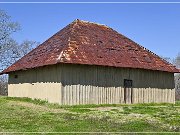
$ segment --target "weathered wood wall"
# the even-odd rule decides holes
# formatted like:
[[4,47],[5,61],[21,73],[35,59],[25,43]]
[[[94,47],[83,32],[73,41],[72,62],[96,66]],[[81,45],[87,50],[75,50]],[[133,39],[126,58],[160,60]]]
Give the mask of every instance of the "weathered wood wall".
[[138,69],[112,68],[114,67],[89,66],[81,65],[62,65],[61,67],[62,93],[61,104],[68,104],[72,105],[77,104],[115,104],[124,103],[124,79],[129,79],[133,80],[133,87],[132,91],[133,97],[133,103],[147,103],[154,102],[158,103],[163,102],[167,102],[174,103],[174,98],[175,94],[174,87],[174,75],[171,73],[157,71],[153,71]]
[[[146,70],[138,69],[120,68],[97,66],[80,65],[70,64],[57,64],[59,65],[48,66],[30,70],[11,73],[9,77],[9,96],[28,97],[35,98],[46,99],[51,102],[65,105],[86,104],[115,104],[124,103],[124,88],[123,84],[125,79],[129,79],[133,80],[133,99],[132,97],[133,103],[139,103],[162,102],[166,102],[175,103],[174,78],[173,73]],[[14,74],[18,74],[18,78],[14,78]]]
[[[47,100],[52,103],[60,103],[61,97],[61,86],[62,86],[59,80],[60,80],[58,73],[57,67],[55,66],[49,66],[41,68],[22,71],[14,72],[10,74],[9,73],[8,92],[8,96],[15,97],[27,97],[40,99]],[[15,75],[18,75],[18,78],[15,78]]]

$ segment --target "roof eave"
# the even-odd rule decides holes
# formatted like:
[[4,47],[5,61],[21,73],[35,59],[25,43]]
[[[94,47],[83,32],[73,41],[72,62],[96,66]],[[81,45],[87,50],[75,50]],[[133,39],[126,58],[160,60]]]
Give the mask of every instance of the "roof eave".
[[[151,69],[141,68],[127,67],[119,67],[115,66],[103,65],[95,65],[97,66],[106,66],[110,67],[123,68],[128,68],[137,69],[141,69],[155,71],[159,71],[173,73],[180,73],[180,69],[175,68],[174,70],[169,71],[163,70]],[[44,65],[36,67],[30,68],[25,68],[17,70],[10,70],[9,72],[8,68],[4,70],[1,72],[0,71],[0,75],[7,74],[12,73],[10,72],[23,71],[32,69],[46,66],[55,65],[55,64],[50,64],[48,65]],[[57,64],[63,64],[61,63],[68,64],[73,64],[88,65],[93,65],[95,64],[81,64],[83,63],[79,64],[81,63],[77,63],[63,62],[60,62],[56,63]]]
[[7,74],[9,73],[7,73],[2,71],[1,73],[0,71],[0,75]]

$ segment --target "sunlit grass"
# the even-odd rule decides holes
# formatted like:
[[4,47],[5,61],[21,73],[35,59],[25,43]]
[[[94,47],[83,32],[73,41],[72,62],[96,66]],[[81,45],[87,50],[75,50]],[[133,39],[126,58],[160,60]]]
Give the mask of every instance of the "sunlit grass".
[[51,104],[46,101],[39,100],[37,99],[33,100],[29,98],[20,98],[4,97],[0,97],[0,131],[3,132],[7,131],[12,132],[75,132],[168,132],[180,132],[180,102],[178,101],[174,104],[146,104],[124,105],[126,104],[118,105],[114,104],[92,105],[83,105],[67,106],[63,106],[56,104]]

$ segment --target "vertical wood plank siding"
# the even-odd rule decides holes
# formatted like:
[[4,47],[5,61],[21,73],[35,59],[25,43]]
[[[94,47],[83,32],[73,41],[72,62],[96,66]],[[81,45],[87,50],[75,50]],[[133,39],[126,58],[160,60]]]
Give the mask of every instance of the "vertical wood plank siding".
[[[124,69],[108,67],[77,65],[63,65],[61,69],[64,74],[61,76],[63,88],[67,95],[72,95],[69,93],[74,93],[71,100],[62,101],[68,104],[72,104],[71,101],[72,100],[74,104],[119,104],[124,103],[124,90],[123,83],[124,79],[133,79],[133,90],[132,88],[133,95],[132,99],[133,103],[149,103],[154,102],[159,103],[164,102],[175,103],[174,90],[174,81],[172,73],[153,71],[144,70],[136,69]],[[128,99],[127,103],[130,103],[130,99]],[[74,91],[78,91],[75,94]],[[64,96],[62,93],[62,97]],[[130,94],[132,93],[127,93]]]
[[[20,71],[11,73],[9,77],[8,94],[9,96],[22,97],[26,97],[44,99],[54,103],[58,103],[64,105],[90,104],[120,104],[124,103],[124,79],[128,79],[133,80],[132,97],[133,103],[149,103],[154,102],[158,103],[163,102],[175,103],[174,74],[166,72],[137,69],[120,68],[97,66],[80,65],[70,64],[58,64],[54,65],[25,71]],[[18,77],[16,80],[13,76],[17,73]],[[131,103],[129,98],[127,103]],[[132,93],[127,93],[130,95]]]

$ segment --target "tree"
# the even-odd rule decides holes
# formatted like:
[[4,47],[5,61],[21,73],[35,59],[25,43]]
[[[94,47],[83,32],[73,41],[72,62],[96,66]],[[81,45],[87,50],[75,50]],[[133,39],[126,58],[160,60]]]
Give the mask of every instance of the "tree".
[[178,68],[180,68],[180,51],[174,61],[174,65]]
[[170,57],[166,57],[160,56],[161,58],[170,63],[172,63],[172,59]]
[[10,39],[13,39],[9,36],[11,36],[11,34],[19,30],[20,30],[20,26],[17,22],[13,22],[11,21],[11,17],[6,14],[8,13],[4,12],[6,11],[0,10],[0,46],[2,47],[6,45]]
[[[174,78],[175,80],[174,79],[175,83],[175,87],[176,95],[176,100],[180,100],[180,74],[178,73],[176,73]],[[177,58],[172,59],[168,57],[162,57],[162,56],[160,57],[170,63],[172,63],[175,67],[176,65],[176,68],[180,69],[180,51],[177,56],[175,57]]]
[[[180,100],[180,74],[175,74],[175,82],[176,96],[176,100]],[[178,54],[173,63],[174,63],[175,66],[180,69],[180,53],[178,53]]]
[[6,66],[7,68],[7,64],[5,64],[5,60],[7,55],[9,50],[13,47],[17,45],[17,44],[11,37],[12,34],[17,31],[20,30],[20,26],[17,22],[13,22],[11,21],[11,17],[7,15],[5,11],[1,10],[0,11],[0,70],[3,70]]
[[[0,71],[4,70],[6,68],[12,64],[30,51],[35,47],[36,47],[38,43],[33,41],[26,40],[19,44],[19,43],[15,41],[12,37],[12,34],[20,30],[20,26],[19,23],[12,21],[10,16],[8,16],[6,12],[2,10],[0,10]],[[5,76],[0,76],[0,94],[4,94],[4,89],[8,88],[7,87],[7,76],[3,75]]]

